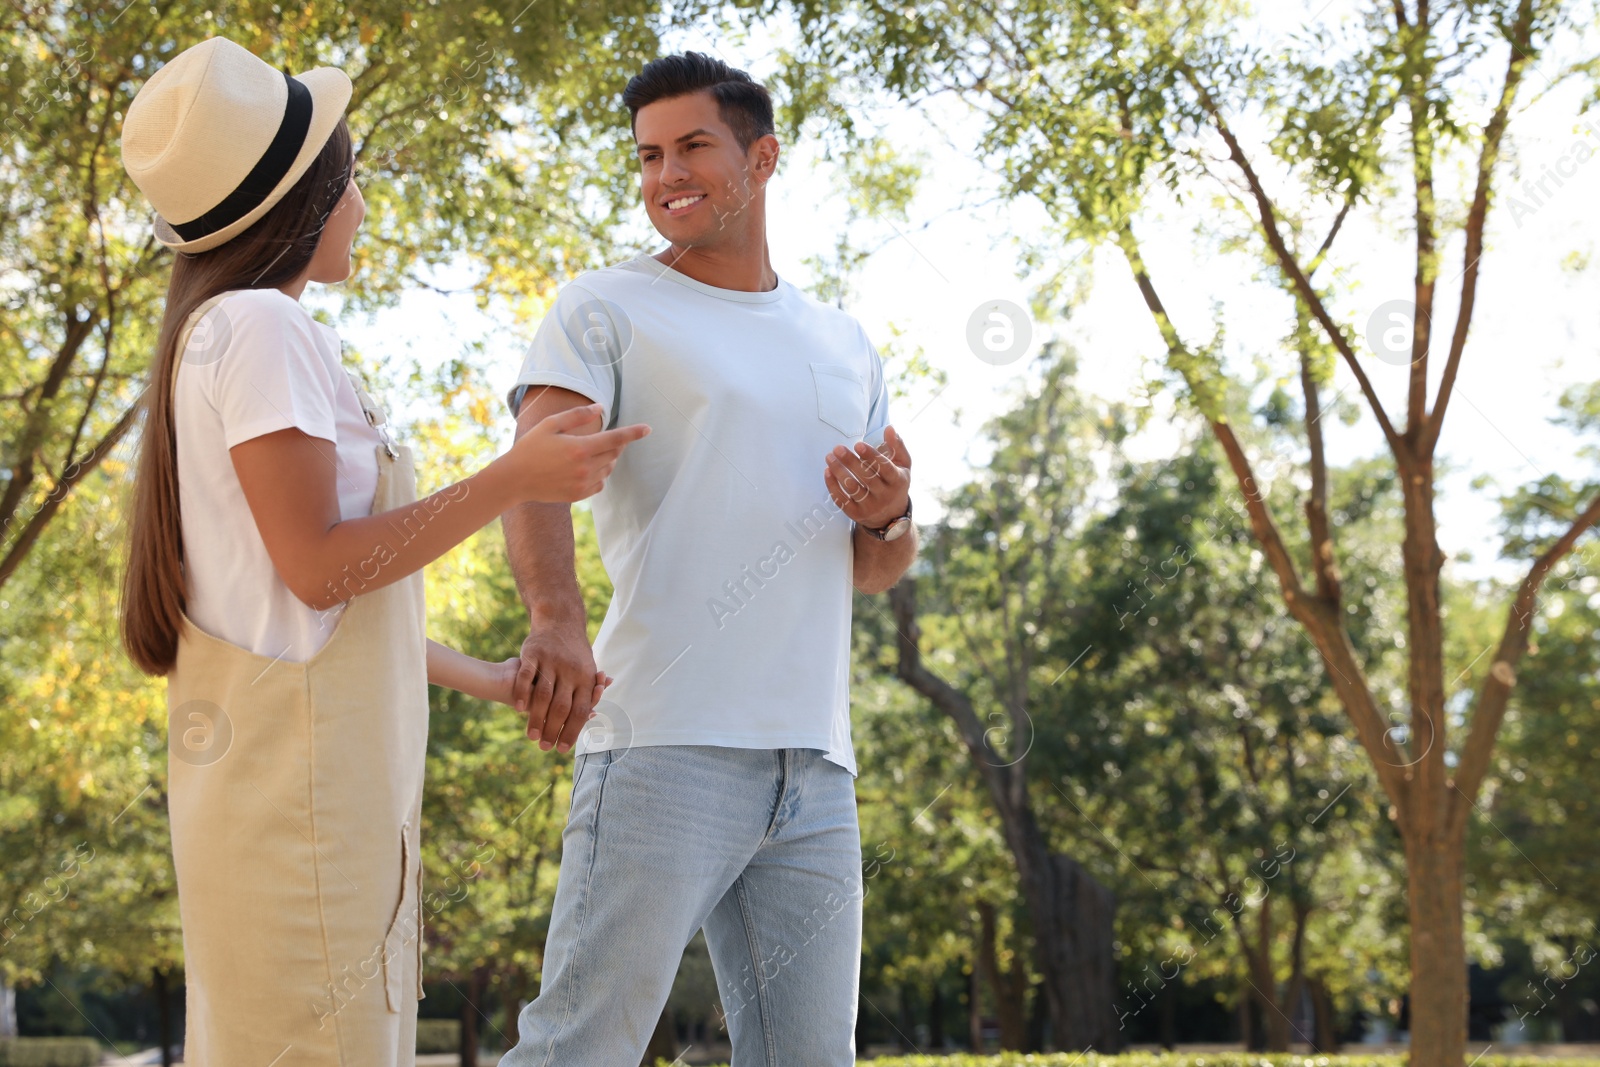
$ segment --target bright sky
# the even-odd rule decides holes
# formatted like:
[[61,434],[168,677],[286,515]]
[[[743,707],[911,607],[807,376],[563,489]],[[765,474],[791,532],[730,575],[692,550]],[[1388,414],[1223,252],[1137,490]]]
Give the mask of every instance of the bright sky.
[[[1499,544],[1496,495],[1548,473],[1582,476],[1573,438],[1546,421],[1566,385],[1600,377],[1594,273],[1573,266],[1591,261],[1600,227],[1599,120],[1591,131],[1580,128],[1581,85],[1558,86],[1515,117],[1509,155],[1517,175],[1495,208],[1473,330],[1440,448],[1452,472],[1443,483],[1440,540],[1447,553],[1471,552],[1467,575],[1511,573],[1493,562]],[[906,225],[870,219],[851,234],[859,246],[881,247],[865,265],[851,309],[882,347],[897,326],[906,351],[918,346],[950,379],[942,395],[924,388],[894,402],[891,416],[914,456],[914,497],[920,522],[939,515],[939,492],[962,484],[983,456],[979,432],[1022,383],[1029,359],[998,366],[977,358],[967,341],[967,320],[978,307],[999,298],[1026,307],[1031,290],[1009,235],[1041,235],[1050,221],[1033,202],[972,210],[991,178],[959,149],[977,127],[956,109],[934,117],[872,109],[897,146],[926,152],[927,177]],[[1279,341],[1286,330],[1286,301],[1251,280],[1252,263],[1202,251],[1192,237],[1193,209],[1149,218],[1139,224],[1155,279],[1180,329],[1196,342],[1208,336],[1214,302],[1222,303],[1232,356],[1244,367],[1259,354],[1290,375],[1297,365]],[[1035,343],[1047,330],[1071,342],[1081,354],[1081,386],[1108,399],[1129,397],[1162,347],[1119,253],[1105,248],[1078,263],[1092,269],[1092,288],[1067,321],[1034,325]],[[467,294],[452,297],[417,289],[370,323],[352,318],[340,326],[344,336],[370,356],[434,364],[459,355],[471,340],[485,338],[497,383],[511,384],[527,337],[479,313]],[[778,274],[806,285],[805,256],[828,252],[845,223],[845,206],[806,144],[786,146],[785,162],[769,191],[769,245]],[[1412,265],[1403,199],[1395,217],[1352,216],[1328,269],[1343,268],[1356,289],[1336,310],[1358,328],[1387,300],[1410,297]],[[1356,7],[1350,0],[1277,0],[1249,31],[1266,43],[1298,29],[1312,16],[1326,21]],[[1435,320],[1435,377],[1452,327],[1462,265],[1459,236],[1446,246]],[[1370,417],[1348,428],[1328,418],[1330,457],[1334,463],[1377,451],[1382,438]],[[1397,423],[1402,419],[1406,370],[1360,348],[1365,367]],[[1176,437],[1160,422],[1129,450],[1142,457],[1172,455]],[[772,72],[771,53],[724,56],[760,78]],[[1573,175],[1541,194],[1519,188],[1557,166]],[[1360,400],[1353,375],[1341,365],[1331,393]],[[703,36],[685,36],[670,45],[712,51],[717,43]],[[1547,91],[1547,59],[1528,76],[1529,90]],[[441,286],[463,285],[470,273],[444,272]],[[1468,175],[1446,170],[1441,188]],[[1482,474],[1492,487],[1476,491],[1469,483]],[[332,293],[307,302],[333,309]],[[634,223],[651,238],[641,206]],[[404,418],[405,397],[389,398]],[[1512,193],[1524,202],[1513,218]],[[1084,250],[1064,247],[1068,260]]]

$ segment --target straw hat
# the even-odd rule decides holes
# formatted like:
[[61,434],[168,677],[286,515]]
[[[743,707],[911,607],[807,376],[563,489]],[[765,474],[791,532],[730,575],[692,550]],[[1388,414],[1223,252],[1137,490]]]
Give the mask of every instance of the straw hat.
[[227,38],[213,37],[184,50],[149,78],[128,107],[122,128],[121,149],[124,168],[155,209],[154,235],[164,246],[186,252],[199,252],[218,246],[248,228],[278,202],[311,165],[344,113],[352,92],[350,78],[336,67],[317,68],[291,78]]

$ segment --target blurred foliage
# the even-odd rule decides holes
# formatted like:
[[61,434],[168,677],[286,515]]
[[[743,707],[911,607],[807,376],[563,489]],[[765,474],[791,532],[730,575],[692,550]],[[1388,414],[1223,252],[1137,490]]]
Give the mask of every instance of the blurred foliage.
[[[69,501],[55,535],[42,541],[27,566],[0,593],[0,610],[7,622],[0,643],[0,869],[0,979],[12,984],[38,980],[56,958],[131,978],[146,978],[152,969],[182,969],[175,886],[168,850],[165,805],[165,688],[134,671],[119,647],[116,626],[120,496],[101,486],[100,495],[77,494]],[[103,477],[114,477],[119,465],[111,463]]]
[[321,3],[290,7],[266,0],[87,3],[29,0],[0,8],[0,389],[0,588],[10,579],[65,501],[133,432],[132,415],[156,336],[170,255],[149,236],[150,208],[121,168],[119,141],[123,113],[140,85],[172,55],[208,36],[224,35],[296,73],[318,65],[339,65],[355,83],[349,116],[369,218],[355,247],[353,278],[340,289],[351,311],[390,305],[405,288],[427,284],[431,267],[464,262],[474,268],[476,299],[525,318],[539,313],[561,279],[613,257],[609,234],[631,204],[633,173],[620,87],[657,48],[658,11],[652,0],[622,0],[599,7],[574,0]]
[[[1029,762],[1033,800],[1058,849],[1084,862],[1118,894],[1123,977],[1117,1010],[1124,1023],[1140,1014],[1151,995],[1172,981],[1216,980],[1224,990],[1259,990],[1265,1019],[1307,982],[1319,982],[1347,1018],[1360,1009],[1379,1016],[1401,981],[1403,911],[1397,845],[1364,755],[1348,736],[1315,652],[1281,609],[1217,452],[1191,423],[1178,460],[1134,461],[1123,452],[1140,416],[1076,391],[1074,354],[1048,344],[1021,398],[986,429],[992,457],[970,482],[948,495],[946,519],[927,531],[918,581],[925,655],[979,706],[1001,759]],[[936,842],[935,863],[888,864],[884,924],[907,932],[884,950],[921,963],[920,983],[974,951],[958,938],[939,951],[918,900],[988,901],[1008,918],[1000,943],[1025,961],[1032,953],[1010,863],[993,816],[973,818],[988,804],[973,770],[915,747],[906,738],[889,751],[895,793],[908,766],[938,768],[893,809],[902,824],[888,840]],[[1349,545],[1349,579],[1375,590],[1352,619],[1352,626],[1385,625],[1403,608],[1383,587],[1397,507],[1392,477],[1370,462],[1338,473],[1331,503]],[[893,670],[882,612],[858,610],[858,627],[877,636],[879,670]],[[954,726],[923,710],[913,721],[959,753]],[[1025,736],[1018,735],[1005,708],[1026,706]],[[1376,677],[1404,668],[1393,659],[1372,664]],[[950,781],[931,811],[906,818]]]

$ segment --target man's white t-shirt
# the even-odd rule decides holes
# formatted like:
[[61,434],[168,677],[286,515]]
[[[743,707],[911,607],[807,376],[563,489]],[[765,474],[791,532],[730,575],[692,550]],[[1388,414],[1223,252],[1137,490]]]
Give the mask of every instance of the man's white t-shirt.
[[344,607],[324,611],[311,608],[293,594],[274,569],[234,468],[229,448],[255,437],[293,426],[327,443],[326,453],[335,470],[341,520],[369,515],[376,490],[379,431],[368,423],[340,357],[341,343],[336,331],[312,318],[298,301],[277,289],[233,290],[199,320],[181,357],[175,397],[178,480],[190,618],[200,629],[264,656],[298,662],[308,660],[329,639]]
[[822,749],[829,760],[857,773],[850,735],[849,688],[853,549],[850,520],[832,501],[824,483],[825,457],[836,444],[879,443],[890,417],[880,357],[858,321],[781,280],[773,291],[751,292],[713,288],[642,254],[625,263],[583,275],[563,288],[537,332],[507,399],[514,414],[522,386],[555,385],[602,403],[607,425],[649,424],[652,433],[626,448],[603,490],[591,499],[599,550],[615,591],[594,646],[597,666],[616,678],[573,752],[663,744]]

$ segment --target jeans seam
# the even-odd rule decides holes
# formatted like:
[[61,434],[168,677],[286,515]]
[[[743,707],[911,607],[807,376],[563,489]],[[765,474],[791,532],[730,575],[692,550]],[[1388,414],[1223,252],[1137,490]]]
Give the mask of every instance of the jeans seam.
[[552,1036],[542,1067],[549,1067],[553,1060],[556,1043],[570,1020],[575,1006],[581,948],[598,848],[598,826],[607,773],[612,760],[608,749],[605,762],[599,767],[600,780],[596,787],[599,791],[590,820],[590,852],[582,891],[576,906],[578,913],[571,951],[571,956],[566,972],[567,997],[560,1019]]
[[734,883],[734,888],[744,926],[756,977],[756,999],[765,1056],[766,1067],[776,1067],[777,1062],[774,1027],[767,996],[767,981],[761,969],[761,957],[760,944],[756,935],[754,921],[745,889],[745,880],[742,874]]
[[780,783],[771,818],[763,836],[756,846],[758,850],[769,842],[778,826],[787,794],[790,777],[788,762],[784,754],[785,750],[775,750],[778,759]]

